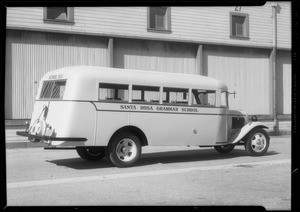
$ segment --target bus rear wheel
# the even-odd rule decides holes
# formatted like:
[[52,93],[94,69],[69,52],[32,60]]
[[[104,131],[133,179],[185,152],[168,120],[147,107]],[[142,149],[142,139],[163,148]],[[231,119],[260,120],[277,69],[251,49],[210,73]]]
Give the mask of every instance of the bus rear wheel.
[[130,167],[134,165],[138,160],[140,158],[141,152],[141,144],[139,139],[134,134],[127,132],[121,132],[112,138],[106,150],[107,159],[114,165],[118,167]]
[[89,161],[98,161],[104,158],[105,156],[105,147],[76,147],[76,150],[79,156],[83,159]]
[[232,151],[234,149],[234,145],[226,145],[222,146],[214,146],[214,149],[220,153],[228,153]]

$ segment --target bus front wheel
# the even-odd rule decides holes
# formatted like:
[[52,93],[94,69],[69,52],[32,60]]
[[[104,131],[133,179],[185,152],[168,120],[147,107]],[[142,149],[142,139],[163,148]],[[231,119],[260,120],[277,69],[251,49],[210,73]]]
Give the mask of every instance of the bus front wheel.
[[105,156],[105,147],[76,147],[76,150],[79,156],[83,159],[89,161],[98,161],[104,158]]
[[110,142],[106,150],[107,159],[114,165],[118,167],[130,167],[134,165],[137,162],[140,157],[141,153],[141,144],[139,139],[134,134],[127,132],[122,132],[113,137]]
[[245,149],[250,155],[255,156],[260,156],[264,155],[267,151],[269,147],[270,138],[264,129],[255,129],[251,131],[247,137],[247,139],[244,145],[245,145]]

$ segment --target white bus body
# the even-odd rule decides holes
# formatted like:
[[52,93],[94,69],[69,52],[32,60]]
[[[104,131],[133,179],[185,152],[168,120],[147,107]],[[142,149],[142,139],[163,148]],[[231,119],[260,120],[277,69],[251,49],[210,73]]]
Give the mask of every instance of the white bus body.
[[[249,122],[246,114],[238,111],[229,111],[227,100],[227,86],[218,80],[203,76],[120,69],[101,67],[77,66],[63,68],[47,73],[41,80],[38,90],[31,120],[29,127],[25,132],[17,132],[18,135],[27,136],[31,142],[47,142],[51,148],[70,147],[75,147],[82,158],[89,160],[96,160],[101,159],[106,155],[113,164],[119,166],[132,166],[139,159],[141,146],[152,145],[161,146],[165,145],[188,146],[214,146],[218,152],[230,152],[236,144],[244,143],[247,151],[254,155],[261,155],[265,153],[269,145],[269,137],[262,128],[268,128],[259,122]],[[247,140],[254,140],[255,145],[251,144],[247,145]],[[249,139],[249,133],[254,135]]]

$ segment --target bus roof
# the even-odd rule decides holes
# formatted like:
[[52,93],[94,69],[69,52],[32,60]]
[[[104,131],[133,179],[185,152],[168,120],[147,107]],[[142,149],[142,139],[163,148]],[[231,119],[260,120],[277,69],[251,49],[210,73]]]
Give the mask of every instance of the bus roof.
[[170,87],[188,88],[211,89],[227,89],[227,87],[224,83],[219,80],[209,77],[198,75],[173,73],[150,71],[113,68],[106,67],[86,66],[69,66],[52,71],[47,73],[41,80],[48,80],[50,75],[62,75],[63,79],[80,78],[82,82],[87,81],[87,83],[97,80],[98,82],[115,83],[130,84],[134,84]]
[[147,71],[114,68],[90,66],[73,66],[69,67],[66,67],[51,71],[44,75],[42,79],[43,81],[52,80],[67,80],[67,87],[64,95],[64,99],[73,100],[79,100],[96,101],[98,98],[98,93],[99,83],[127,84],[151,86],[177,88],[187,88],[198,89],[215,90],[220,89],[227,90],[227,86],[220,81],[209,77],[189,74],[167,73],[163,72]]

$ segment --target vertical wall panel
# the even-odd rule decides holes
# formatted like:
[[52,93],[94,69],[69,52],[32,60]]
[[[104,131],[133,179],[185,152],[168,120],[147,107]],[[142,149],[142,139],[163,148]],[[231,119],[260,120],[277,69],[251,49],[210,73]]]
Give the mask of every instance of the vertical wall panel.
[[292,88],[291,81],[292,76],[291,73],[292,73],[291,66],[291,56],[290,51],[277,51],[276,72],[276,76],[277,94],[276,92],[277,100],[277,113],[280,114],[291,114],[291,102],[292,96],[291,98],[292,93],[291,92]]
[[279,7],[277,11],[277,44],[279,48],[282,47],[290,47],[291,49],[291,38],[292,28],[291,15],[292,17],[291,8],[291,2],[288,1],[284,2],[274,2],[277,3]]
[[245,111],[249,114],[270,114],[270,106],[269,104],[270,94],[269,61],[269,50],[262,50],[228,47],[221,47],[205,46],[204,51],[204,73],[209,76],[220,80],[226,83],[230,92],[236,91],[236,96],[230,95],[229,100],[230,108],[235,109],[241,109]]
[[115,39],[114,42],[114,67],[154,71],[169,72],[177,73],[196,74],[196,56],[198,45],[188,44],[171,43],[165,42],[133,40]]
[[[107,40],[100,37],[84,36],[37,32],[17,31],[8,31],[7,35],[8,39],[7,47],[8,47],[7,53],[12,52],[7,56],[11,58],[11,67],[7,66],[6,72],[12,74],[11,79],[5,79],[11,82],[11,107],[7,105],[7,109],[5,115],[5,119],[27,119],[31,117],[32,110],[36,91],[37,91],[37,85],[34,81],[39,81],[44,74],[52,70],[66,66],[81,65],[107,66]],[[9,99],[8,95],[5,99]]]

